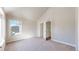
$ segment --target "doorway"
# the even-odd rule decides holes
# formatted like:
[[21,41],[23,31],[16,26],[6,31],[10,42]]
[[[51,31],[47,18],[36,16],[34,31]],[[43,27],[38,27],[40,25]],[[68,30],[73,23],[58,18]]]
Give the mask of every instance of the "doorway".
[[43,23],[40,23],[40,37],[43,38]]
[[49,22],[46,22],[46,40],[50,40],[51,38],[51,21],[47,21]]

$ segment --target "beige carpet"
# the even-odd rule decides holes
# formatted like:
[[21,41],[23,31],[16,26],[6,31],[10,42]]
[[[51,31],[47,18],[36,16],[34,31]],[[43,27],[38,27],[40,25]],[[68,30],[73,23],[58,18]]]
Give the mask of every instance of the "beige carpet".
[[67,45],[62,44],[55,42],[54,42],[50,40],[46,41],[45,39],[39,38],[33,38],[29,39],[26,39],[14,42],[13,42],[6,44],[5,51],[75,51],[75,48]]

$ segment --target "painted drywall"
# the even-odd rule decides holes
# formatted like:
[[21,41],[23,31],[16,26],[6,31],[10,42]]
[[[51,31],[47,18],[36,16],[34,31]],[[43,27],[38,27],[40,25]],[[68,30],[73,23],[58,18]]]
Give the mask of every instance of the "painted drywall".
[[58,41],[63,41],[74,45],[75,43],[75,9],[73,8],[56,8],[55,11],[56,12],[55,15],[55,25],[54,34],[56,35],[55,38],[56,39],[60,40]]
[[77,38],[76,43],[76,50],[78,50],[79,52],[79,35],[78,37],[79,33],[79,8],[76,8],[76,30],[77,28],[76,35],[77,33],[76,38],[77,36],[76,40]]
[[79,15],[78,7],[75,7],[75,46],[76,50],[75,48],[76,52],[78,49],[78,13]]
[[40,37],[44,38],[43,37],[43,23],[40,23]]
[[[40,18],[38,22],[38,26],[40,26],[39,23],[41,22],[45,23],[45,22],[50,20],[52,23],[51,29],[52,33],[51,32],[52,38],[52,40],[57,40],[58,41],[65,42],[71,45],[75,45],[75,8],[70,8],[64,7],[66,8],[62,7],[58,7],[60,8],[49,8]],[[45,29],[44,31],[45,35],[44,33],[44,39],[46,35],[46,29],[44,28]],[[38,31],[38,36],[40,36],[40,35]],[[39,29],[37,30],[39,31]],[[46,26],[46,25],[45,24],[45,26]]]
[[10,12],[17,16],[21,16],[22,15],[24,17],[29,20],[36,20],[49,8],[45,7],[4,7],[4,11],[8,13],[9,12],[10,14]]
[[[78,9],[78,36],[79,34],[79,7]],[[78,51],[79,49],[79,35],[78,37]]]
[[[25,39],[33,37],[37,37],[36,36],[37,27],[36,29],[37,26],[37,21],[25,19],[27,18],[21,15],[19,16],[18,17],[11,14],[9,14],[5,16],[7,16],[7,40],[5,41],[10,42],[12,42],[13,41]],[[11,36],[9,32],[10,32],[10,31],[9,27],[10,29],[9,24],[10,19],[11,20],[14,19],[20,21],[22,25],[22,29],[21,33],[17,35]]]
[[[6,14],[7,21],[5,22],[7,22],[6,27],[7,25],[7,32],[6,30],[7,34],[7,40],[5,41],[9,42],[18,40],[23,39],[31,38],[32,37],[36,37],[37,35],[37,20],[47,9],[48,8],[36,7],[4,7],[4,10]],[[15,36],[11,36],[9,32],[10,32],[9,27],[10,29],[9,25],[9,21],[12,19],[15,19],[20,21],[22,24],[22,30],[21,34]]]

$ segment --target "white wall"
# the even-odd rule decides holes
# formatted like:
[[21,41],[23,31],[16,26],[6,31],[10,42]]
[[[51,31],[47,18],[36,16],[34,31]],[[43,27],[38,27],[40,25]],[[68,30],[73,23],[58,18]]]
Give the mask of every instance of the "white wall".
[[56,8],[55,11],[56,11],[55,16],[55,30],[54,35],[55,33],[55,39],[59,40],[60,41],[66,42],[74,45],[75,43],[75,9],[73,8]]
[[[6,11],[7,23],[7,40],[5,41],[9,42],[18,40],[23,39],[31,38],[32,37],[36,37],[37,35],[37,20],[47,9],[48,8],[44,8],[40,7],[41,8],[37,7],[17,7],[19,8],[15,7],[4,7],[5,13]],[[18,35],[14,36],[10,36],[9,33],[10,32],[9,27],[9,22],[8,21],[12,19],[16,19],[21,21],[22,23],[22,33]]]
[[79,8],[76,8],[76,15],[77,23],[76,21],[77,25],[78,29],[77,27],[78,31],[78,32],[75,33],[78,34],[76,42],[76,46],[77,48],[75,49],[79,51]]
[[[39,24],[41,22],[45,23],[46,21],[50,20],[52,22],[52,28],[51,28],[51,31],[52,31],[52,40],[56,40],[56,41],[64,42],[70,45],[74,46],[75,45],[75,8],[62,8],[62,7],[59,7],[59,8],[50,8],[48,9],[49,10],[40,17],[39,21],[38,21],[38,26],[39,26]],[[38,32],[38,36],[40,36]],[[46,32],[44,36],[46,35]],[[38,31],[39,31],[39,28]],[[44,31],[45,32],[45,31]]]
[[[25,39],[33,37],[37,37],[36,36],[37,27],[36,29],[37,26],[37,21],[26,19],[26,18],[21,16],[17,17],[16,16],[12,17],[11,15],[11,18],[9,14],[7,17],[7,40],[5,41],[9,42],[19,40]],[[8,33],[10,32],[9,25],[9,20],[12,20],[10,19],[15,19],[21,22],[22,24],[22,30],[21,34],[16,35],[12,36]],[[9,17],[8,18],[8,16],[9,16]]]

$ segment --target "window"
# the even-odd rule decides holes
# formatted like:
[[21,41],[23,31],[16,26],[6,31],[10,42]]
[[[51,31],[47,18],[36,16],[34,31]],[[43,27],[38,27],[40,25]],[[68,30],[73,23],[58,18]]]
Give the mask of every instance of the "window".
[[21,33],[22,25],[20,21],[16,20],[10,20],[10,34],[13,35],[11,36],[16,35]]

